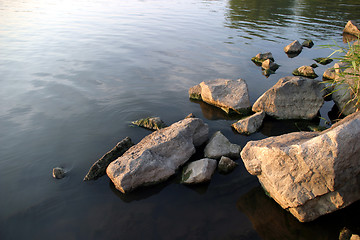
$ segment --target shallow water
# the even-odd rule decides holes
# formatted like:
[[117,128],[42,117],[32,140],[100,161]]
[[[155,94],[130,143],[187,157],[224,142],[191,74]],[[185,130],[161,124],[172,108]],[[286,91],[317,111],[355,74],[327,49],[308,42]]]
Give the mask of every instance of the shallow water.
[[[360,211],[359,202],[346,210],[327,216],[308,224],[300,224],[275,204],[264,197],[256,178],[248,174],[242,164],[228,176],[216,173],[209,184],[190,188],[179,184],[177,176],[162,184],[124,195],[116,191],[106,176],[94,182],[81,182],[92,163],[127,135],[138,143],[149,131],[131,126],[130,122],[142,117],[159,116],[168,124],[178,121],[191,112],[209,124],[211,134],[219,130],[234,143],[244,146],[247,141],[299,130],[301,122],[285,121],[267,121],[260,132],[247,137],[234,133],[230,126],[235,120],[217,109],[188,99],[188,89],[202,81],[218,78],[243,79],[247,81],[252,103],[281,77],[290,75],[293,69],[313,63],[312,58],[329,56],[331,50],[317,47],[335,42],[342,44],[342,29],[349,19],[360,20],[360,4],[355,1],[287,0],[234,0],[224,1],[178,0],[168,1],[160,0],[136,1],[114,0],[53,0],[1,0],[0,5],[0,177],[0,239],[159,239],[307,239],[314,235],[318,239],[336,239],[341,228],[346,226],[360,233],[360,226],[357,221]],[[250,59],[258,53],[271,51],[280,68],[267,79]],[[315,42],[315,48],[306,49],[296,58],[288,58],[282,48],[297,38],[300,42],[308,38]],[[69,173],[63,180],[54,180],[51,175],[52,167],[63,166]],[[326,119],[333,105],[328,101],[321,110],[321,116]],[[315,70],[320,76],[327,66],[321,66]]]

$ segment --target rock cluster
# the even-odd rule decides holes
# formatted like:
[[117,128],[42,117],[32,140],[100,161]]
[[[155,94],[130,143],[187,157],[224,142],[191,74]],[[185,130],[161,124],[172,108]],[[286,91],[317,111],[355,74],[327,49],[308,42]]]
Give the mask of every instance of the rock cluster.
[[265,112],[263,111],[261,111],[245,118],[240,120],[232,125],[233,128],[238,132],[244,134],[249,135],[257,131],[261,126],[265,117]]

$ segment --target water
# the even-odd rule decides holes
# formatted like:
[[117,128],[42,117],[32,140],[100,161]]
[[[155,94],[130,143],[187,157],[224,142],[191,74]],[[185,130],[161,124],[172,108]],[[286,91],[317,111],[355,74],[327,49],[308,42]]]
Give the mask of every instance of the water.
[[[242,0],[175,0],[171,1],[157,0],[142,1],[108,0],[51,1],[41,0],[1,0],[0,5],[0,177],[0,239],[247,239],[336,239],[341,228],[346,226],[360,233],[360,227],[357,221],[360,211],[359,202],[343,211],[322,218],[312,223],[302,225],[264,196],[255,177],[248,174],[242,164],[229,175],[216,174],[208,185],[189,187],[179,184],[178,175],[162,184],[124,195],[116,191],[106,176],[94,182],[81,182],[92,163],[127,135],[137,142],[150,132],[146,130],[130,126],[130,122],[142,117],[159,116],[169,125],[192,112],[209,124],[211,134],[219,130],[233,142],[243,146],[249,141],[297,130],[300,123],[267,121],[261,131],[248,137],[234,133],[230,126],[235,120],[227,117],[224,113],[205,104],[189,101],[187,90],[202,81],[218,78],[243,79],[247,81],[252,103],[281,77],[290,75],[294,68],[313,63],[312,58],[328,56],[332,51],[318,48],[305,49],[297,58],[288,59],[282,48],[297,38],[299,42],[310,37],[317,45],[342,42],[342,28],[349,19],[360,20],[360,4],[355,1],[285,0],[266,1]],[[258,53],[270,50],[280,67],[275,74],[265,79],[258,67],[249,60]],[[51,177],[52,167],[63,166],[68,172],[67,178],[56,180]],[[320,111],[325,120],[333,104],[328,101]],[[322,66],[315,70],[320,76],[326,67]]]

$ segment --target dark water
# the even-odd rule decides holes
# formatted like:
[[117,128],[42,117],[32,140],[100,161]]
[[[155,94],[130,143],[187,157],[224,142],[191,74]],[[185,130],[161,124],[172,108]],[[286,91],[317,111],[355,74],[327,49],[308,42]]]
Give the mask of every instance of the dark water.
[[[92,163],[127,135],[137,142],[150,132],[130,126],[130,122],[142,117],[159,116],[168,124],[178,121],[191,112],[209,124],[211,133],[219,130],[233,142],[244,146],[247,141],[299,130],[300,122],[267,121],[260,132],[248,137],[234,133],[230,126],[235,120],[208,105],[190,101],[187,92],[190,87],[204,81],[218,78],[243,79],[247,81],[252,102],[281,78],[290,75],[294,68],[313,63],[312,58],[328,56],[332,50],[318,48],[306,49],[296,58],[288,59],[282,48],[294,40],[312,39],[317,46],[335,42],[342,44],[342,29],[349,19],[360,20],[360,5],[359,1],[289,0],[211,0],[151,0],[147,1],[103,0],[1,0],[0,5],[0,216],[0,239],[336,239],[341,228],[345,226],[360,233],[359,217],[360,206],[357,202],[349,208],[307,224],[301,224],[266,197],[259,187],[257,179],[247,173],[242,164],[228,176],[216,173],[209,184],[190,188],[179,184],[177,176],[162,184],[123,195],[116,191],[107,177],[86,184],[82,180]],[[258,53],[270,50],[280,67],[275,74],[266,79],[258,67],[249,60]],[[51,175],[52,167],[63,166],[69,173],[63,180],[54,180]],[[333,104],[328,101],[321,110],[321,116],[326,119]],[[326,67],[322,66],[315,70],[320,76]]]

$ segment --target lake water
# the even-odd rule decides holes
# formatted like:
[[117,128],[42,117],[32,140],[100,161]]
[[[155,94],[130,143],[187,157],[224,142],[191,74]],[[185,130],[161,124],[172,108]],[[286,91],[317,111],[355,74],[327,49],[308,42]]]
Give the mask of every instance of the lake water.
[[[295,121],[266,121],[261,131],[250,136],[237,135],[230,127],[235,120],[219,110],[202,103],[189,101],[187,89],[201,82],[218,78],[243,79],[247,81],[252,102],[281,78],[290,75],[293,69],[313,63],[312,58],[329,56],[331,50],[318,47],[335,42],[342,45],[342,30],[349,19],[360,20],[360,5],[359,1],[339,0],[330,1],[318,0],[132,0],[0,0],[0,239],[336,239],[342,226],[360,232],[360,204],[356,203],[346,209],[319,219],[311,223],[301,224],[266,196],[259,186],[257,178],[248,174],[240,160],[238,169],[228,175],[215,174],[210,184],[192,187],[181,185],[177,176],[162,184],[146,188],[124,195],[117,191],[106,176],[96,181],[82,182],[83,178],[92,164],[124,137],[129,136],[137,143],[150,131],[131,126],[131,121],[148,116],[159,116],[169,125],[192,113],[210,125],[210,135],[219,130],[232,142],[244,146],[248,141],[300,130],[303,122]],[[271,51],[280,68],[267,79],[250,59],[258,53]],[[302,41],[309,38],[316,44],[312,49],[305,48],[299,56],[289,59],[282,49],[294,40]],[[63,180],[56,180],[51,177],[52,167],[62,166],[69,172]],[[326,102],[320,115],[326,120],[334,103]],[[321,76],[327,65],[314,69]]]

